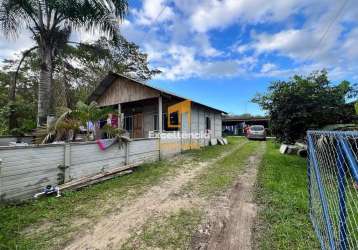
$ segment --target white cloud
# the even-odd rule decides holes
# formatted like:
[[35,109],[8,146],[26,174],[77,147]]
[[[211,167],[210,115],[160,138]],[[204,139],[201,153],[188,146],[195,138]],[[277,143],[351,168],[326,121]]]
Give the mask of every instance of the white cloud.
[[174,17],[174,14],[172,8],[168,6],[165,0],[144,0],[143,3],[142,9],[138,10],[134,9],[132,11],[133,13],[136,17],[136,21],[138,24],[145,25],[151,25],[154,21],[158,23],[163,22],[169,20]]
[[[165,30],[154,31],[150,29],[151,38],[144,42],[144,47],[155,64],[163,68],[165,72],[161,77],[173,79],[177,77],[219,75],[219,72],[227,76],[242,58],[247,57],[254,52],[251,57],[256,59],[257,65],[253,64],[245,70],[235,70],[236,74],[247,74],[247,72],[258,70],[261,75],[286,74],[291,69],[280,69],[280,64],[275,66],[271,63],[258,67],[261,54],[267,62],[267,56],[278,55],[292,59],[296,64],[290,67],[295,70],[301,69],[299,64],[308,62],[311,66],[334,69],[333,65],[337,65],[337,60],[343,60],[343,55],[337,44],[344,29],[339,21],[332,25],[324,41],[320,41],[324,31],[341,4],[331,0],[322,1],[318,0],[281,0],[275,1],[253,0],[244,0],[240,1],[232,0],[200,0],[194,5],[190,0],[174,0],[173,13],[170,17],[170,24],[166,25]],[[209,31],[224,29],[229,26],[235,24],[239,27],[245,25],[259,25],[265,22],[273,24],[282,21],[290,23],[294,15],[299,13],[306,16],[300,27],[288,24],[276,33],[260,32],[252,32],[251,41],[244,43],[240,41],[234,42],[234,46],[227,51],[220,50],[212,45],[211,38]],[[180,46],[191,49],[185,54],[181,52],[181,60],[167,52],[169,46]],[[341,19],[352,21],[354,15],[350,14],[355,8],[351,8]],[[213,64],[219,69],[215,74],[208,74],[205,69],[214,71]],[[350,46],[347,37],[346,51],[352,50],[356,47]],[[164,42],[154,41],[160,39],[163,35],[168,39]],[[158,1],[153,4],[163,6],[164,1]],[[231,52],[239,53],[232,57]],[[352,33],[351,44],[355,38]],[[142,11],[146,9],[146,1]]]
[[35,44],[31,38],[31,34],[30,33],[26,31],[22,31],[17,38],[12,38],[6,39],[5,37],[1,38],[0,39],[0,60],[3,59],[14,59],[18,57],[21,53],[22,52],[34,46],[35,46]]
[[276,69],[277,69],[277,65],[270,63],[266,63],[262,65],[261,69],[261,73],[267,73],[272,71]]
[[[119,28],[127,39],[140,45],[141,49],[147,53],[152,67],[163,69],[162,79],[173,79],[195,77],[228,77],[240,75],[265,76],[284,76],[301,71],[328,68],[335,77],[351,76],[355,77],[358,67],[358,48],[356,44],[358,40],[358,28],[352,28],[358,24],[358,6],[354,1],[350,1],[342,13],[333,24],[322,41],[322,36],[342,5],[342,1],[330,0],[277,0],[273,1],[261,0],[196,0],[194,5],[192,0],[143,0],[140,7],[130,8],[130,15]],[[7,58],[23,49],[30,47],[32,42],[29,36],[21,36],[18,43],[12,43],[0,38],[0,57]],[[72,40],[90,41],[99,37],[92,34],[75,32],[72,36]],[[289,58],[283,66],[277,59],[274,65],[269,59],[282,57]],[[236,35],[225,32],[228,27],[238,31]]]
[[358,28],[356,28],[349,32],[342,46],[342,49],[345,56],[348,60],[350,62],[358,60],[358,48],[357,44],[358,40]]
[[163,73],[157,76],[158,79],[166,79],[170,80],[185,79],[192,77],[208,78],[213,77],[229,77],[246,74],[252,66],[256,64],[255,58],[251,57],[246,57],[239,60],[228,59],[218,60],[199,60],[197,57],[197,52],[195,48],[182,46],[172,45],[162,57],[166,58],[164,66],[159,68]]
[[196,31],[203,32],[217,28],[223,28],[238,22],[247,23],[263,23],[269,21],[279,21],[284,19],[296,12],[308,2],[307,0],[278,0],[274,1],[260,0],[220,0],[222,1],[214,0],[210,0],[204,1],[204,0],[199,2],[201,4],[196,4],[197,8],[192,12],[191,19],[193,27]]
[[222,54],[223,53],[213,47],[212,46],[207,35],[205,34],[197,34],[193,39],[194,43],[195,42],[197,49],[198,47],[200,52],[201,50],[202,55],[209,57],[213,57],[218,56]]
[[299,56],[303,58],[307,57],[311,51],[315,48],[316,39],[311,36],[310,37],[310,33],[304,30],[290,30],[281,31],[275,34],[267,34],[265,33],[253,36],[255,41],[252,46],[258,53],[273,52],[278,52],[292,58]]
[[312,59],[325,57],[327,53],[331,52],[335,46],[335,42],[339,35],[339,27],[335,27],[335,29],[330,32],[328,39],[322,40],[322,32],[318,32],[323,29],[292,29],[284,30],[274,34],[268,34],[264,33],[253,36],[254,41],[252,47],[259,53],[266,53],[277,52],[282,55],[286,56],[298,61],[310,60]]

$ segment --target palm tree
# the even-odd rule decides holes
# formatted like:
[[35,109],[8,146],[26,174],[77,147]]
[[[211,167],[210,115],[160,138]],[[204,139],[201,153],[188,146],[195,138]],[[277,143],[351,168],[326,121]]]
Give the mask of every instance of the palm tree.
[[81,125],[86,128],[87,134],[87,139],[89,139],[89,135],[90,131],[89,127],[89,122],[91,122],[95,124],[94,126],[97,128],[96,122],[102,119],[103,119],[107,118],[108,114],[114,112],[112,108],[108,107],[100,108],[97,103],[93,101],[89,104],[84,103],[80,101],[76,104],[76,108],[73,112],[75,117],[79,120]]
[[118,33],[118,24],[124,17],[127,11],[127,0],[0,0],[0,28],[7,37],[16,36],[23,27],[30,30],[37,45],[28,51],[38,49],[41,61],[40,78],[38,89],[38,125],[44,125],[47,121],[47,116],[54,113],[54,106],[52,88],[54,61],[56,57],[67,42],[72,30],[74,29],[79,30],[84,28],[88,31],[92,31],[99,30],[105,32],[116,41]]
[[[48,123],[48,126],[38,128],[35,133],[36,137],[35,144],[40,144],[49,143],[53,141],[59,141],[63,140],[70,141],[76,138],[76,133],[80,131],[80,127],[86,128],[86,140],[90,140],[90,131],[89,122],[93,122],[96,132],[99,128],[96,122],[109,116],[109,114],[114,112],[111,107],[107,107],[103,108],[99,107],[97,103],[93,101],[89,105],[79,101],[76,105],[75,109],[71,110],[71,109],[63,107],[58,110],[58,115],[56,119]],[[101,129],[111,138],[117,138],[118,141],[123,141],[122,135],[124,134],[124,130],[120,128],[114,128],[110,126],[105,126]]]

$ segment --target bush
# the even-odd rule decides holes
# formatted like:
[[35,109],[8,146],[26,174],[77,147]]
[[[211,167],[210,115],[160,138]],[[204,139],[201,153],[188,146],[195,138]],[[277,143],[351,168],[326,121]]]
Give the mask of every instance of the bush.
[[355,114],[354,105],[346,103],[347,98],[352,98],[356,97],[356,92],[355,85],[352,86],[348,81],[344,81],[337,85],[333,85],[328,79],[326,71],[317,71],[305,77],[296,75],[288,81],[278,81],[272,82],[268,89],[268,92],[263,95],[258,94],[252,101],[258,103],[263,109],[267,111],[271,119],[270,123],[272,131],[279,141],[289,143],[304,138],[307,130],[321,128],[329,124],[334,124],[351,123],[354,119]]

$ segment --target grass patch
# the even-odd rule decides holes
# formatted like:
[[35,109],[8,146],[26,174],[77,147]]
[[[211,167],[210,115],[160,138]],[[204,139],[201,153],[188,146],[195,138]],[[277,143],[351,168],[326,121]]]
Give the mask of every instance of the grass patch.
[[[157,216],[148,220],[142,227],[139,233],[134,232],[130,239],[123,245],[122,250],[133,249],[190,249],[190,244],[194,233],[197,227],[201,222],[204,211],[200,207],[191,210],[183,209],[174,214]],[[182,189],[181,194],[195,190],[200,194],[207,195],[213,195],[218,192],[225,190],[231,186],[234,182],[247,159],[254,151],[258,146],[260,142],[249,142],[244,145],[214,164],[208,166],[208,169],[201,175]],[[215,146],[203,149],[195,150],[185,153],[186,155],[191,157],[194,161],[210,160],[248,141],[245,138],[231,137],[229,139],[230,147]]]
[[224,146],[219,145],[207,147],[205,147],[184,152],[184,156],[185,155],[192,157],[195,161],[209,160],[218,156],[226,152],[232,148],[246,141],[248,139],[241,137],[234,137],[230,136],[232,137],[226,137],[228,141],[229,144]]
[[306,160],[297,156],[281,155],[278,149],[279,146],[273,142],[267,142],[267,149],[258,173],[257,190],[256,199],[262,208],[259,211],[258,218],[259,222],[255,229],[254,242],[257,244],[256,249],[320,249],[319,244],[315,237],[308,215],[308,198],[306,168]]
[[243,168],[249,156],[253,154],[261,142],[253,141],[249,141],[224,158],[207,167],[209,168],[204,172],[196,178],[185,187],[183,192],[193,190],[199,193],[201,196],[210,197],[227,189],[232,186],[234,182]]
[[[182,209],[176,213],[168,215],[156,216],[148,220],[142,227],[139,233],[134,232],[130,239],[123,245],[122,250],[133,249],[190,249],[191,240],[197,226],[201,223],[204,210],[200,207],[190,210]],[[206,170],[181,190],[180,195],[193,190],[204,196],[210,197],[231,187],[236,179],[238,175],[243,168],[249,156],[252,155],[261,142],[248,141],[244,138],[231,137],[229,140],[232,148],[236,147],[244,142],[248,142],[242,146],[238,148],[224,158],[208,166]],[[210,147],[204,150],[197,150],[186,153],[195,159],[208,160],[228,151],[229,148],[219,146],[217,147]]]
[[[0,234],[0,248],[19,249],[32,249],[47,248],[50,244],[51,239],[66,237],[65,234],[75,229],[73,228],[75,219],[87,218],[93,221],[99,216],[114,209],[116,205],[120,204],[121,200],[131,197],[132,198],[144,192],[147,186],[156,184],[165,176],[169,174],[175,169],[175,165],[168,166],[168,162],[164,161],[142,165],[132,174],[112,179],[99,184],[88,187],[76,192],[65,192],[61,198],[50,197],[37,200],[18,205],[2,205],[0,208],[0,219],[1,223]],[[43,224],[48,224],[45,232],[40,232]],[[29,232],[24,235],[24,230]],[[38,229],[38,233],[32,233]],[[102,206],[98,207],[99,203]]]
[[[0,205],[0,249],[46,249],[56,244],[60,249],[70,236],[70,232],[75,231],[84,224],[93,222],[102,215],[117,209],[120,204],[132,199],[145,192],[149,187],[157,184],[167,177],[174,174],[176,170],[182,166],[184,161],[189,157],[178,157],[177,161],[161,161],[140,166],[132,174],[112,179],[83,189],[75,192],[65,192],[61,198],[47,197],[35,201],[31,201],[18,205]],[[230,145],[209,147],[186,153],[195,160],[209,160],[215,157],[239,143],[239,139],[235,138],[230,138]]]
[[139,249],[189,249],[191,238],[198,224],[200,223],[202,215],[200,211],[196,209],[186,210],[182,209],[177,212],[165,217],[157,218],[151,218],[145,225],[139,233],[134,235],[123,245],[122,250]]

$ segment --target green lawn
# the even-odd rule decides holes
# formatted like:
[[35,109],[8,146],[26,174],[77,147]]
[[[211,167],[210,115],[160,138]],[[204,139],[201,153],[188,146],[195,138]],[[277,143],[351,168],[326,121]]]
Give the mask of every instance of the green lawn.
[[208,197],[209,198],[226,190],[232,186],[244,167],[247,160],[250,155],[254,154],[258,147],[260,142],[254,141],[247,141],[247,139],[240,138],[241,140],[245,140],[246,143],[222,159],[209,166],[206,171],[201,174],[193,181],[187,186],[183,189],[196,191],[200,196]]
[[[211,162],[207,169],[192,182],[185,186],[183,191],[190,190],[202,198],[211,198],[232,186],[236,178],[241,172],[248,157],[253,154],[261,142],[247,142],[245,138],[229,138],[230,145],[209,147],[184,153],[184,157],[180,157],[175,161],[162,161],[144,165],[138,168],[134,173],[107,181],[75,192],[66,192],[62,198],[45,198],[20,205],[0,205],[0,249],[46,249],[56,243],[59,249],[69,240],[70,233],[89,223],[93,223],[100,217],[109,212],[120,209],[118,205],[123,204],[145,192],[149,187],[158,184],[166,178],[175,174],[178,169],[187,161],[199,162],[213,159],[225,152],[236,150],[217,162]],[[279,154],[277,145],[272,142],[267,142],[267,150],[259,170],[258,176],[256,202],[260,205],[261,209],[258,216],[259,222],[255,228],[254,249],[319,249],[318,243],[315,237],[310,223],[308,219],[306,177],[306,161],[301,158]],[[179,245],[189,249],[192,235],[202,218],[204,208],[198,208],[191,210],[185,210],[149,219],[140,232],[132,236],[124,245],[124,249],[130,249],[137,248],[138,244],[144,247],[171,249],[177,249]],[[72,223],[80,221],[84,223]]]
[[[205,213],[205,207],[197,207],[194,209],[182,209],[178,212],[149,219],[139,231],[141,233],[135,234],[129,238],[123,247],[124,250],[131,249],[190,249],[191,240],[196,229],[200,223]],[[248,141],[244,138],[233,137],[229,139],[231,143],[238,146],[235,150],[220,160],[213,162],[196,178],[187,185],[183,187],[182,191],[178,195],[184,196],[190,193],[205,199],[211,199],[234,186],[235,181],[242,171],[249,156],[254,154],[261,142],[253,141]],[[226,148],[221,148],[220,152],[213,148],[208,148],[205,152],[196,156],[202,159],[212,155],[218,156],[218,153],[224,153]]]
[[255,229],[255,236],[254,241],[256,245],[255,249],[320,249],[308,216],[308,198],[306,168],[306,160],[295,156],[283,155],[278,152],[278,145],[272,142],[267,142],[267,150],[259,170],[257,184],[257,192],[256,199],[261,208],[258,216],[259,222]]
[[[167,161],[165,160],[140,166],[132,174],[112,179],[99,184],[88,187],[76,192],[65,192],[61,198],[50,197],[17,205],[0,205],[0,249],[46,249],[55,242],[60,246],[66,242],[71,232],[76,230],[87,223],[91,223],[101,216],[116,209],[119,209],[119,205],[144,193],[149,187],[157,184],[165,178],[174,174],[182,166],[184,161],[191,160],[209,160],[234,147],[244,139],[230,139],[230,145],[209,147],[191,151],[184,154],[185,157],[180,157],[175,161]],[[72,223],[79,220],[82,223]]]

